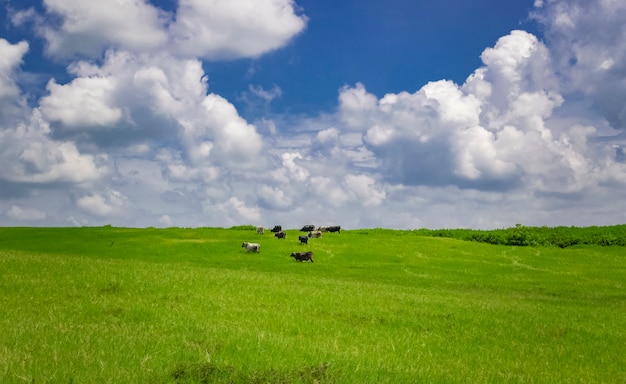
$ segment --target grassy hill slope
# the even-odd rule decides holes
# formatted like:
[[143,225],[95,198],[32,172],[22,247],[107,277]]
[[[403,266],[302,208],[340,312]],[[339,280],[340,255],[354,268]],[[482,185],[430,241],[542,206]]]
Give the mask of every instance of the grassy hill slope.
[[[99,228],[0,228],[0,372],[0,382],[151,383],[231,382],[252,383],[455,383],[626,383],[626,292],[626,261],[622,247],[576,246],[566,248],[498,246],[445,238],[422,237],[407,231],[356,230],[327,234],[305,246],[297,243],[298,231],[290,230],[284,241],[243,228],[141,229],[103,227]],[[313,250],[315,263],[299,263],[288,256],[292,251]],[[261,242],[261,253],[246,253],[240,244],[244,241]]]

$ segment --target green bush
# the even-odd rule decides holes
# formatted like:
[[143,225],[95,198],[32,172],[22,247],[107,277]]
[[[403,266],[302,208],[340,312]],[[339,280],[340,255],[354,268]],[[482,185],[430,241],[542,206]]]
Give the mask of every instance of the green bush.
[[449,238],[499,245],[524,246],[551,246],[564,248],[580,244],[589,245],[612,246],[626,246],[626,225],[607,226],[599,227],[595,226],[587,227],[549,227],[545,226],[539,227],[530,227],[517,224],[513,227],[504,229],[486,230],[456,229],[439,229],[435,230],[421,229],[414,231],[418,235]]

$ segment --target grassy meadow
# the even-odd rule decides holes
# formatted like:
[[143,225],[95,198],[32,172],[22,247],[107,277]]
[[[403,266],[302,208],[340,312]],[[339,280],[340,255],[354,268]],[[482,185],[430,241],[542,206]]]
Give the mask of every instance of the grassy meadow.
[[[423,236],[407,231],[368,229],[329,233],[302,246],[297,242],[298,230],[287,230],[287,238],[281,241],[268,232],[261,236],[246,228],[140,229],[105,227],[65,228],[0,228],[0,383],[626,383],[626,248],[620,246],[522,247],[485,244],[448,238]],[[295,262],[290,252],[313,250],[315,263]],[[261,242],[261,253],[245,253],[242,241]]]

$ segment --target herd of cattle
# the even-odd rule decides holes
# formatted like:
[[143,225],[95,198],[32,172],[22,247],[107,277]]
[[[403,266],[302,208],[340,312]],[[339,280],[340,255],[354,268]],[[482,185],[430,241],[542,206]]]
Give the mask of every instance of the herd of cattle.
[[[308,244],[308,240],[311,238],[321,238],[323,232],[334,232],[341,233],[341,226],[320,226],[316,229],[314,225],[305,225],[299,230],[303,232],[308,232],[307,236],[298,236],[298,240],[300,244]],[[309,261],[313,262],[313,251],[307,251],[305,252],[292,252],[290,256],[291,257],[300,262]],[[243,242],[241,247],[246,249],[246,252],[260,252],[260,243]],[[270,230],[277,239],[286,239],[286,232],[283,230],[281,225],[276,225]],[[260,226],[256,226],[256,233],[259,235],[263,235],[265,231],[264,227]]]

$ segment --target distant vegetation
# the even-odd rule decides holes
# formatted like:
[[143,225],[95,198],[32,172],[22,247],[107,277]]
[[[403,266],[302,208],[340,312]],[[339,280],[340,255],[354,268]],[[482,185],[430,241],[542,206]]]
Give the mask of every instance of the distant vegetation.
[[487,230],[455,229],[439,229],[435,230],[421,229],[413,231],[416,235],[438,237],[453,238],[468,241],[473,241],[497,245],[528,246],[554,246],[563,248],[575,245],[626,246],[626,225],[581,227],[567,227],[563,226],[555,227],[529,227],[518,224],[514,227],[505,229]]

